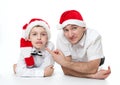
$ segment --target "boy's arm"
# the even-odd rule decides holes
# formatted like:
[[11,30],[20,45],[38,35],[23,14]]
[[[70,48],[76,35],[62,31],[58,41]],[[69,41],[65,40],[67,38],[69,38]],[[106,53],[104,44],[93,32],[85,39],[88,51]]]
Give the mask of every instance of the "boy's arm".
[[41,76],[41,77],[44,76],[44,69],[40,67],[36,68],[35,67],[31,68],[26,67],[26,65],[24,61],[24,58],[21,58],[18,62],[16,66],[15,71],[17,76],[28,77]]

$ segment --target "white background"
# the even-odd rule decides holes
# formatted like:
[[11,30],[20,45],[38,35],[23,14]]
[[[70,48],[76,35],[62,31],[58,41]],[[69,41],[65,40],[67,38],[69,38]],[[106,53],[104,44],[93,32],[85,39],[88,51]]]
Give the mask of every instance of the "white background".
[[[116,83],[117,85],[119,82],[119,78],[120,66],[119,68],[120,62],[119,60],[120,54],[119,50],[120,46],[120,42],[119,38],[120,34],[120,9],[119,11],[120,5],[119,0],[0,0],[0,82],[2,81],[3,85],[7,85],[7,83],[13,85],[18,85],[25,84],[23,85],[30,84],[30,85],[37,84],[35,85],[45,83],[43,84],[48,84],[50,83],[54,85],[57,84],[81,84],[81,83],[85,85],[89,84],[96,85],[96,84],[103,85],[112,85]],[[106,69],[109,64],[111,67],[112,72],[110,76],[105,80],[98,80],[90,79],[78,78],[66,76],[64,76],[61,70],[59,65],[55,64],[55,73],[52,77],[48,78],[23,79],[16,78],[13,74],[13,72],[12,65],[17,62],[17,61],[19,57],[19,42],[21,35],[22,30],[22,26],[26,23],[32,18],[41,18],[45,20],[49,23],[51,31],[52,36],[51,41],[55,43],[56,43],[56,36],[58,31],[56,27],[59,21],[59,18],[62,12],[72,9],[74,9],[80,11],[88,27],[96,30],[101,34],[102,38],[103,48],[104,54],[106,58],[106,61],[103,67],[104,68]],[[38,82],[39,79],[39,84]]]

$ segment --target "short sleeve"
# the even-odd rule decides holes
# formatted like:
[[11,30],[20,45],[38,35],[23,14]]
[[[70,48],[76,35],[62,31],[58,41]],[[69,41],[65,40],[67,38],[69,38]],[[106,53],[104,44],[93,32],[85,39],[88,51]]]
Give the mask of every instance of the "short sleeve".
[[88,48],[87,53],[88,60],[90,60],[102,58],[104,57],[102,47],[101,40],[101,36],[97,36],[96,39],[92,40],[92,41]]

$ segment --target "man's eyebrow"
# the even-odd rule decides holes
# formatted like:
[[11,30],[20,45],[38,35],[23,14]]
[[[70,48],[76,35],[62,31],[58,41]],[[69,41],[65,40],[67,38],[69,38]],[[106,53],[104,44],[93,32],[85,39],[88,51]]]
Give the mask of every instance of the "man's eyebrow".
[[73,26],[78,26],[76,25],[70,25]]

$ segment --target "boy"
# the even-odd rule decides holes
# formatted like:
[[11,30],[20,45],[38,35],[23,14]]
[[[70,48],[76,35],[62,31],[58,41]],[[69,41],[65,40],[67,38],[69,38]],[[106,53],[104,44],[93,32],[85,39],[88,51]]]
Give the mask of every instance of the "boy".
[[20,59],[19,59],[18,63],[14,65],[14,71],[17,76],[30,77],[34,77],[43,76],[45,77],[50,76],[52,75],[54,70],[53,67],[54,62],[52,58],[51,54],[48,53],[45,49],[46,47],[52,50],[54,49],[54,45],[49,41],[50,37],[50,33],[49,26],[47,22],[41,19],[36,18],[32,18],[34,19],[31,19],[29,23],[24,25],[23,27],[24,33],[24,37],[22,38],[21,39],[20,45],[21,49]]

